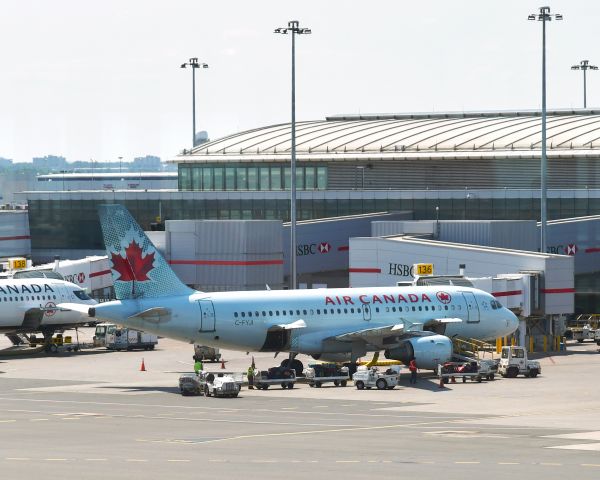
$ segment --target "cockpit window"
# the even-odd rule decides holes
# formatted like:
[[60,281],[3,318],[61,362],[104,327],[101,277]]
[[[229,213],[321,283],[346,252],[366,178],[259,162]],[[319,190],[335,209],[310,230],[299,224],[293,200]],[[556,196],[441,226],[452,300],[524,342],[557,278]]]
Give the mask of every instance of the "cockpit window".
[[73,292],[76,297],[82,300],[91,300],[91,296],[90,298],[83,290],[75,290]]

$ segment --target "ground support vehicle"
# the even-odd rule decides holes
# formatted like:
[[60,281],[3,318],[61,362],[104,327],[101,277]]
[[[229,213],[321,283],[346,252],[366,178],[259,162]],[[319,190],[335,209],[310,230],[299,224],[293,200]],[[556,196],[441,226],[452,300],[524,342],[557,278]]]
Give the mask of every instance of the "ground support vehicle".
[[50,343],[45,344],[44,339],[38,339],[34,334],[30,338],[30,346],[35,347],[39,345],[44,345],[44,350],[48,353],[78,352],[80,350],[93,347],[93,345],[89,343],[77,342],[74,343],[71,336],[64,336],[59,333],[52,338]]
[[237,397],[241,389],[241,382],[237,381],[231,374],[224,373],[202,372],[198,375],[202,393],[207,397],[213,396],[216,397]]
[[398,365],[391,366],[384,372],[379,371],[378,367],[372,366],[374,367],[359,366],[355,374],[353,374],[352,378],[357,389],[370,389],[374,387],[380,390],[388,389],[392,389],[399,384],[400,376],[400,366]]
[[349,379],[349,371],[348,367],[342,366],[332,363],[324,363],[320,364],[310,364],[303,372],[304,376],[310,387],[315,387],[320,388],[324,383],[331,382],[336,386],[346,386]]
[[194,355],[193,357],[194,361],[198,361],[207,362],[207,361],[214,362],[218,362],[221,358],[221,354],[218,348],[211,347],[197,344],[194,344]]
[[202,395],[203,391],[203,388],[200,382],[200,376],[194,373],[184,373],[179,378],[179,389],[181,394],[185,396],[188,395]]
[[464,384],[468,379],[480,383],[483,379],[490,380],[494,380],[497,369],[495,362],[487,360],[483,361],[469,360],[471,361],[451,362],[447,362],[441,365],[438,365],[438,375],[444,383],[454,382],[456,378],[461,378]]
[[297,379],[295,370],[293,368],[281,367],[273,367],[265,371],[257,371],[254,377],[254,386],[258,389],[266,390],[272,385],[280,385],[283,389],[287,388],[292,389]]
[[132,329],[125,327],[120,327],[115,324],[107,323],[101,323],[96,326],[95,334],[93,338],[94,346],[101,347],[105,347],[112,350],[132,350],[136,349],[153,350],[158,342],[158,336],[137,330]]
[[520,346],[506,346],[502,348],[500,361],[498,367],[498,371],[503,377],[514,378],[521,374],[527,377],[535,378],[537,375],[541,374],[541,364],[537,361],[529,360],[527,356],[527,352],[525,348]]
[[600,329],[598,329],[595,331],[594,340],[599,347],[600,345]]
[[596,340],[595,336],[598,331],[594,329],[588,324],[581,327],[572,327],[571,330],[574,341],[575,339],[578,343],[582,343],[586,340],[590,340],[594,341]]

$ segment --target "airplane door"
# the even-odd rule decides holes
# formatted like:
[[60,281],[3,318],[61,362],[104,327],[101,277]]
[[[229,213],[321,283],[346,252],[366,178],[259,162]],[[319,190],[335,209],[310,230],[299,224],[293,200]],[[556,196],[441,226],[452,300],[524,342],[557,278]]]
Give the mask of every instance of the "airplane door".
[[371,319],[371,309],[370,305],[364,304],[363,305],[362,309],[363,313],[363,319],[366,321],[370,321]]
[[476,323],[480,322],[480,311],[476,299],[475,295],[471,292],[462,292],[464,298],[465,298],[467,310],[467,323]]
[[215,332],[215,314],[213,302],[210,300],[198,300],[201,312],[201,319],[200,332]]

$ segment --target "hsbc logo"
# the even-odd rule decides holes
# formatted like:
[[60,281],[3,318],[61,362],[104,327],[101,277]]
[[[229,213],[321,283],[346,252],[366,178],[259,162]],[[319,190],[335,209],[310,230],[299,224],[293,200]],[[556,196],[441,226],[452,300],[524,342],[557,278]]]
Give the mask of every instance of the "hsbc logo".
[[572,244],[564,245],[560,244],[562,245],[550,246],[547,247],[547,253],[555,254],[560,255],[565,255],[574,256],[578,252],[578,248],[576,244]]
[[331,249],[331,245],[327,242],[321,242],[318,246],[318,251],[321,253],[329,253],[329,252]]
[[328,242],[319,242],[321,243],[303,244],[297,245],[296,252],[296,256],[301,256],[314,255],[318,253],[322,254],[329,253],[332,249],[332,245]]

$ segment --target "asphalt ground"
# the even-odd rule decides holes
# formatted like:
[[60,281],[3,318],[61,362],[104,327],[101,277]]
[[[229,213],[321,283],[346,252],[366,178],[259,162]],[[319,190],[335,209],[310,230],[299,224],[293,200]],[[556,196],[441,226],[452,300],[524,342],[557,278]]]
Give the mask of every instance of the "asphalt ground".
[[[463,478],[476,475],[491,478],[600,478],[600,390],[597,383],[600,355],[595,344],[570,345],[567,353],[542,359],[543,375],[535,379],[500,379],[492,382],[451,384],[440,390],[437,380],[422,372],[416,387],[409,386],[407,373],[398,389],[383,391],[327,386],[317,389],[301,383],[292,390],[273,389],[262,391],[244,389],[236,400],[180,396],[177,387],[178,373],[192,370],[192,346],[161,338],[158,349],[152,352],[112,352],[93,350],[55,356],[0,357],[0,473],[2,479],[40,478],[82,479],[111,478],[189,478],[193,475],[217,478],[290,478],[325,477],[364,478],[372,475],[381,478]],[[227,370],[245,371],[251,357],[242,352],[224,352]],[[280,362],[270,354],[258,354],[254,359],[261,370]],[[206,368],[221,371],[220,364],[209,364]],[[139,371],[142,357],[147,371]]]

